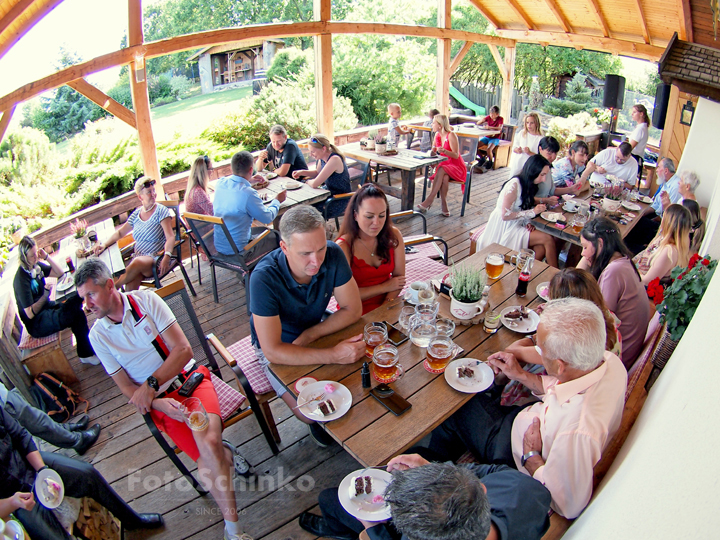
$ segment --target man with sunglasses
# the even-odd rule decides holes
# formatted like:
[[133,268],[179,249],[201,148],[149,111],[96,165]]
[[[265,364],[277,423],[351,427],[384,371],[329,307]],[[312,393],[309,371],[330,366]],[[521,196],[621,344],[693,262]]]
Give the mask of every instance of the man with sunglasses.
[[300,149],[294,140],[288,138],[285,128],[281,125],[276,125],[271,128],[269,133],[270,141],[265,150],[259,153],[255,168],[259,171],[264,169],[268,166],[281,177],[292,177],[293,172],[299,170],[307,170],[308,166]]

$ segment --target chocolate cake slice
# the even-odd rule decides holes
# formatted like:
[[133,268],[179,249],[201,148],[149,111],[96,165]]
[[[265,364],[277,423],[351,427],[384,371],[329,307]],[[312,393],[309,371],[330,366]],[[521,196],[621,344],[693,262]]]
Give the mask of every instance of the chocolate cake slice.
[[350,487],[350,493],[351,497],[357,497],[364,494],[370,494],[372,491],[372,477],[368,476],[358,476],[353,479],[353,482]]
[[469,378],[473,379],[474,375],[474,370],[468,366],[458,366],[457,369],[457,375],[458,379]]
[[337,410],[332,400],[329,399],[319,402],[316,411],[317,413],[323,416],[328,416],[333,413]]

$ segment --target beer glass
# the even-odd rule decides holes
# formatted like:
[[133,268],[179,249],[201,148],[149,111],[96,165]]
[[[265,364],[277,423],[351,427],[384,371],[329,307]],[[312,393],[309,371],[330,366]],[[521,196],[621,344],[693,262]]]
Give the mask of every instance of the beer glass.
[[438,335],[443,335],[451,338],[453,336],[455,328],[455,324],[452,320],[443,318],[439,318],[436,322],[436,328]]
[[180,408],[187,426],[193,431],[204,431],[209,425],[208,415],[202,403],[199,398],[192,397],[185,400],[182,404]]
[[426,355],[427,353],[426,361],[424,367],[432,373],[442,373],[453,356],[454,345],[450,337],[443,335],[438,335],[431,339],[428,345]]
[[399,317],[399,324],[407,335],[409,331],[410,322],[410,318],[415,315],[415,308],[412,306],[404,306],[401,310]]
[[388,338],[387,326],[382,322],[373,322],[365,325],[364,330],[364,340],[366,344],[366,357],[372,359],[375,348],[380,345],[386,342]]
[[438,333],[435,324],[435,319],[428,321],[422,319],[419,315],[416,315],[411,318],[409,336],[412,343],[417,346],[422,348],[427,347],[431,339]]
[[372,360],[373,362],[373,373],[374,377],[378,382],[388,384],[396,381],[405,373],[402,365],[398,363],[399,355],[397,348],[389,343],[379,345],[375,348]]
[[485,262],[485,268],[488,278],[493,280],[499,278],[502,273],[504,265],[504,256],[499,253],[493,252],[488,255]]
[[529,258],[531,262],[530,266],[530,270],[532,270],[532,266],[534,262],[535,258],[535,252],[531,249],[520,249],[517,254],[511,256],[511,263],[514,264],[516,269],[518,273],[522,271],[525,266],[526,262]]
[[421,319],[425,321],[433,321],[436,319],[439,308],[439,303],[432,304],[419,304],[415,306],[415,314]]
[[580,233],[584,227],[588,220],[589,217],[578,214],[573,217],[572,226],[572,232],[576,234],[580,234]]

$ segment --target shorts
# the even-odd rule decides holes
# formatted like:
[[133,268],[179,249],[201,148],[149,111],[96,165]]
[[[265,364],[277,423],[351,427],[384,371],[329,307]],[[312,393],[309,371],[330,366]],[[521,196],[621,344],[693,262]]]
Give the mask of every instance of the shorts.
[[491,144],[497,146],[498,146],[501,140],[502,139],[494,138],[482,137],[479,142],[482,144],[490,145]]
[[254,345],[255,353],[258,360],[258,364],[262,367],[263,371],[277,396],[280,397],[287,392],[286,388],[284,386],[271,371],[269,367],[270,362],[264,355],[263,351],[259,347]]
[[[191,430],[184,422],[180,422],[169,417],[163,413],[152,409],[150,414],[157,427],[171,438],[180,449],[196,462],[199,457],[199,451]],[[195,371],[205,374],[204,379],[190,396],[199,398],[208,414],[215,414],[221,418],[220,407],[217,394],[210,378],[210,371],[204,366],[199,366]],[[186,398],[178,395],[179,389],[162,396],[166,398],[173,398],[182,403]]]

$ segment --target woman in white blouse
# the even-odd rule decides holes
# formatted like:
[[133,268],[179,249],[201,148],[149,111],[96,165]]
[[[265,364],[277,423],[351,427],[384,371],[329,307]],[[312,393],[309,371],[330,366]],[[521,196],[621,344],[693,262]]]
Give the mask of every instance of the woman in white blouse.
[[526,115],[524,119],[524,127],[516,133],[513,142],[513,149],[508,167],[510,171],[510,178],[518,175],[522,169],[529,157],[538,153],[538,146],[540,141],[543,136],[539,117],[537,113],[531,112]]
[[635,104],[632,109],[631,115],[636,124],[635,128],[628,138],[628,142],[633,148],[631,153],[638,163],[638,175],[642,170],[644,154],[648,139],[648,129],[650,121],[646,107],[641,104]]

